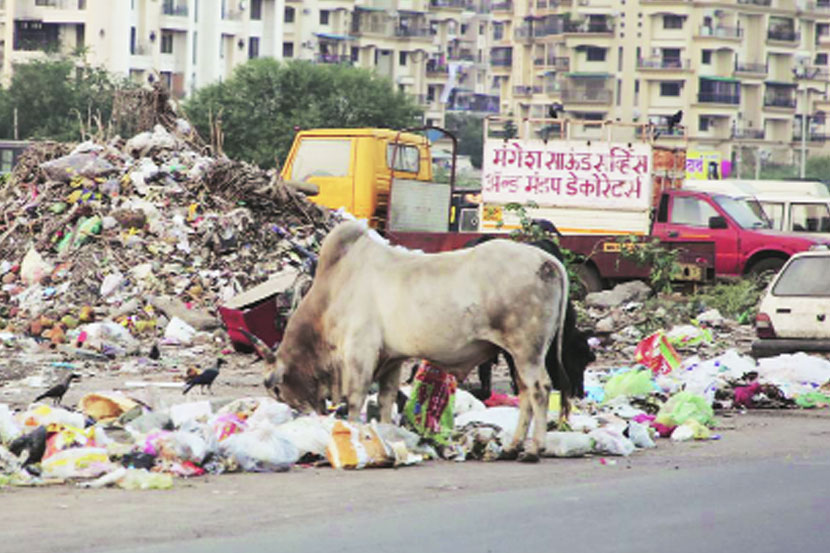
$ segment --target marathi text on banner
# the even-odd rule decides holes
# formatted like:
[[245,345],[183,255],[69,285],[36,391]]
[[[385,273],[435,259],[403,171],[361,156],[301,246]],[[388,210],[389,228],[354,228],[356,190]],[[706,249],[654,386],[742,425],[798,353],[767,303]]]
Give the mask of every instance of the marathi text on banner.
[[491,140],[485,143],[484,162],[482,177],[482,195],[485,202],[500,203],[516,202],[521,203],[534,202],[541,206],[589,206],[594,208],[609,207],[620,209],[641,209],[649,207],[650,199],[652,161],[650,144],[621,144],[602,142],[593,143],[572,141],[515,140],[511,141]]

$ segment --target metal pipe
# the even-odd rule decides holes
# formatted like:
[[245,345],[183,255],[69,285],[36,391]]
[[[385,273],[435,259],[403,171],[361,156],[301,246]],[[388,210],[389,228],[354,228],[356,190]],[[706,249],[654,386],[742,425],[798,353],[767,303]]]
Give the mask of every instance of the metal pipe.
[[807,112],[807,87],[805,86],[802,91],[803,98],[801,124],[801,152],[800,175],[801,180],[805,179],[806,169],[806,134]]

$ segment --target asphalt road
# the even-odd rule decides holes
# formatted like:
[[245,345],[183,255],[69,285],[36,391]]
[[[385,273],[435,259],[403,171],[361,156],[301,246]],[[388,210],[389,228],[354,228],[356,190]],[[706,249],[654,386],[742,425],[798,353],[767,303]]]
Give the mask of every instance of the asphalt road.
[[827,552],[830,535],[830,449],[819,457],[795,461],[784,458],[664,472],[660,475],[616,480],[599,486],[590,482],[573,485],[549,483],[526,489],[408,502],[335,515],[298,524],[288,522],[261,532],[225,539],[210,539],[128,550],[136,552],[225,552],[232,551],[449,553],[514,551],[623,552],[663,551],[697,553],[709,551],[770,552]]
[[544,459],[540,464],[431,461],[416,467],[338,471],[327,468],[298,467],[282,474],[233,474],[176,481],[173,491],[134,492],[115,489],[85,490],[68,485],[48,488],[0,490],[0,552],[238,552],[252,551],[319,552],[441,552],[560,551],[569,553],[642,552],[707,553],[712,550],[739,553],[827,552],[830,530],[830,409],[817,411],[755,412],[720,416],[719,441],[677,443],[660,439],[657,449],[637,452],[629,458]]

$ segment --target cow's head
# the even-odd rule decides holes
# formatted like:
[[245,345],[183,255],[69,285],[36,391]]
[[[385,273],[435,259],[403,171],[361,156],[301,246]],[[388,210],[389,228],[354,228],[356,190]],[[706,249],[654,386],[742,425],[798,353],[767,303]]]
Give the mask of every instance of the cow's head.
[[276,399],[303,413],[324,412],[325,408],[325,400],[329,394],[329,388],[321,386],[314,373],[313,360],[309,359],[303,365],[291,361],[291,356],[282,351],[282,345],[278,345],[275,352],[258,338],[244,330],[240,330],[245,334],[265,363],[263,378],[263,383],[267,391]]

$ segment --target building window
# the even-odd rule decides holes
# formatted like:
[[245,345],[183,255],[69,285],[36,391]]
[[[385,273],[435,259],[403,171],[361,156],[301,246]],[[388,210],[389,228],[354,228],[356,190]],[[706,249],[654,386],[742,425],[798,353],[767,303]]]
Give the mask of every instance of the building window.
[[708,132],[709,130],[710,122],[710,118],[706,116],[699,116],[699,118],[698,127],[700,132]]
[[286,7],[284,11],[284,23],[292,23],[294,22],[295,14],[295,9],[292,7]]
[[319,15],[319,23],[322,25],[327,25],[329,24],[329,20],[330,12],[329,10],[320,10]]
[[479,35],[484,35],[485,33],[485,23],[484,25],[483,23],[479,25]]
[[359,47],[355,46],[352,46],[350,52],[350,58],[352,62],[358,62],[359,60]]
[[663,15],[663,29],[682,29],[683,23],[684,18],[682,16],[666,14],[667,15]]
[[639,102],[639,99],[640,83],[639,79],[635,79],[634,84],[634,103],[636,106]]
[[197,63],[197,54],[198,36],[198,32],[194,30],[193,34],[192,43],[192,63],[195,64]]
[[504,33],[504,24],[500,23],[493,23],[493,40],[502,40]]
[[436,87],[433,85],[428,85],[426,98],[429,103],[431,103],[435,101],[436,95]]
[[406,66],[407,64],[407,52],[405,51],[400,51],[399,54],[399,65],[402,66]]
[[622,71],[623,69],[624,50],[622,46],[621,45],[618,49],[618,71]]
[[701,53],[701,63],[707,65],[711,64],[712,52],[712,50],[707,49],[703,49]]
[[283,45],[283,57],[286,58],[293,58],[294,52],[294,43],[292,42],[284,42]]
[[675,97],[680,96],[681,84],[680,82],[660,82],[660,96],[668,96]]
[[130,34],[130,53],[133,55],[137,54],[137,41],[136,43],[137,36],[137,32],[135,27],[131,27]]
[[172,90],[172,72],[165,71],[160,72],[160,77],[162,82],[167,89],[168,90]]
[[617,79],[616,100],[616,105],[619,106],[621,105],[622,85],[622,81],[621,79]]
[[259,51],[260,41],[259,37],[249,37],[248,54],[248,58],[250,59],[259,58]]
[[826,53],[817,53],[815,59],[815,65],[827,65],[828,63],[828,54]]
[[173,32],[163,30],[161,34],[161,54],[173,54]]
[[250,13],[250,20],[262,20],[262,0],[251,0]]
[[606,48],[588,47],[586,52],[587,56],[587,61],[594,61],[601,62],[605,61],[606,57]]

